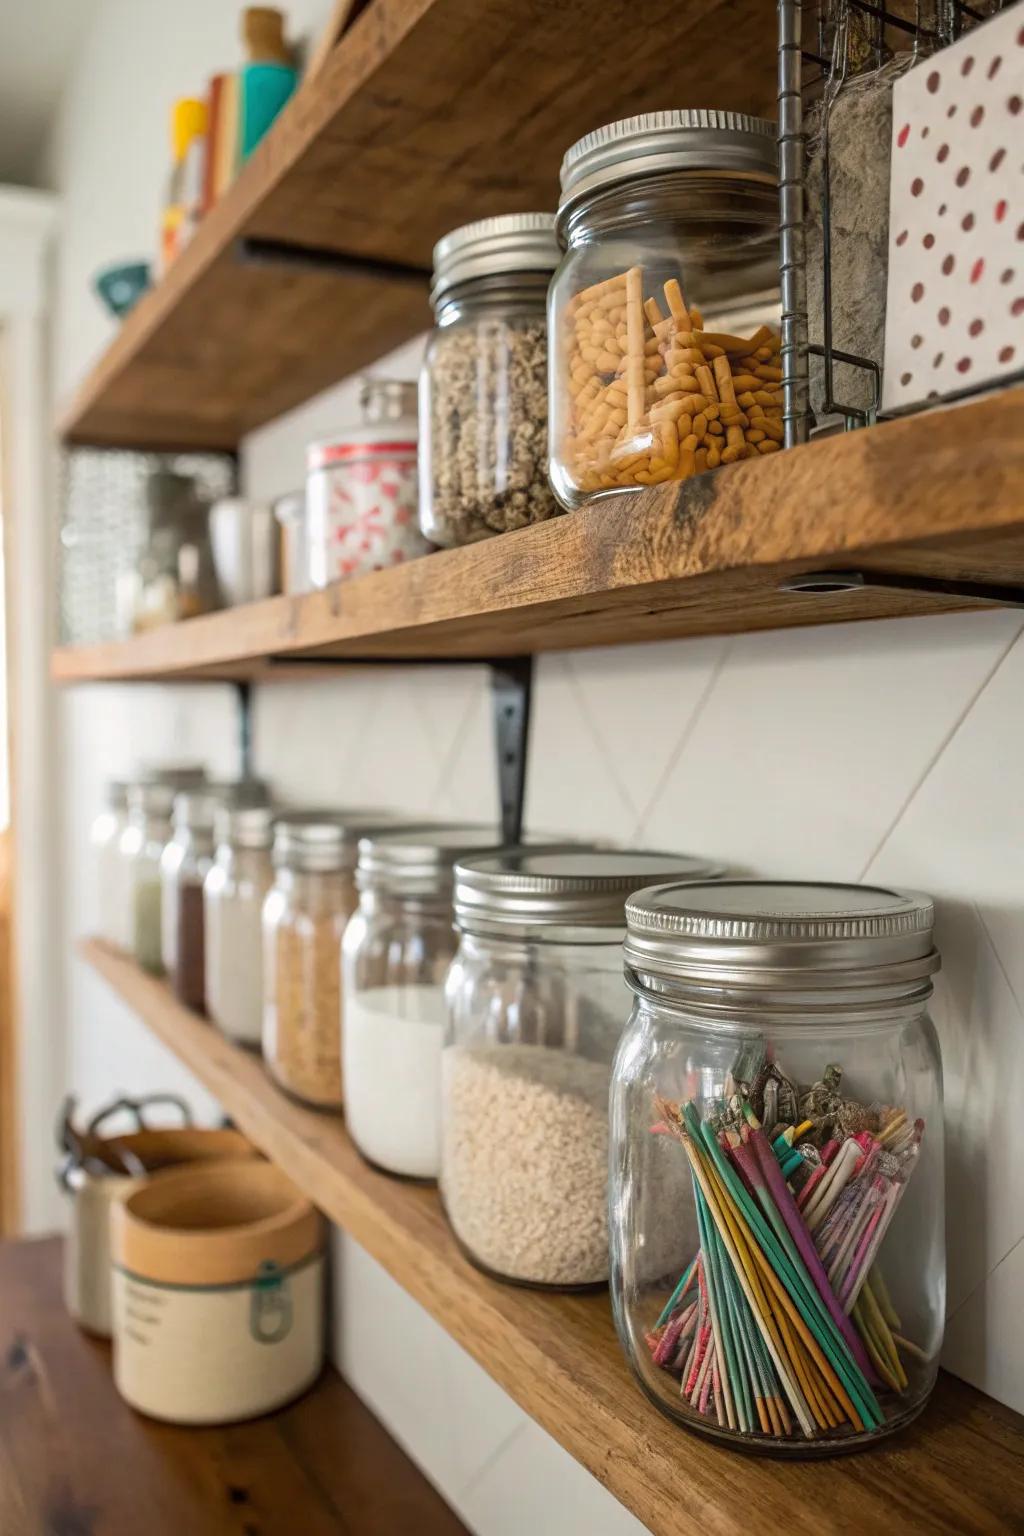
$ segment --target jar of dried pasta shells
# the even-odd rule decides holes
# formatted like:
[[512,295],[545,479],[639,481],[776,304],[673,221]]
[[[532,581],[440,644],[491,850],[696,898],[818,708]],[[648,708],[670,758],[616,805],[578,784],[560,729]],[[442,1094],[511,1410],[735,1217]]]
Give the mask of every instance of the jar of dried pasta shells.
[[587,135],[568,151],[562,165],[558,234],[566,250],[549,295],[551,480],[558,500],[569,509],[598,494],[618,494],[692,476],[721,465],[778,451],[783,438],[778,323],[778,234],[776,126],[738,113],[700,110],[651,113],[617,122]]
[[551,213],[524,213],[486,218],[452,231],[434,248],[434,279],[431,298],[436,320],[420,377],[419,488],[420,524],[425,537],[444,547],[465,544],[545,520],[559,510],[548,483],[546,294],[559,254]]

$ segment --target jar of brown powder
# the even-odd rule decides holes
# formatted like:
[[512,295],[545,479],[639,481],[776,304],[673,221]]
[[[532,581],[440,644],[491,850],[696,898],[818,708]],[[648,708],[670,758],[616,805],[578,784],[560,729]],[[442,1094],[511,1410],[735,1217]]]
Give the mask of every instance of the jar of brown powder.
[[327,1108],[342,1107],[340,966],[342,932],[358,904],[354,875],[359,837],[386,819],[378,813],[351,814],[327,810],[287,814],[275,824],[273,855],[275,878],[263,907],[263,968],[264,974],[263,1051],[269,1070],[282,1087],[308,1103]]
[[164,966],[176,995],[186,1006],[198,1012],[205,1012],[204,906],[203,883],[212,863],[214,818],[221,801],[221,796],[205,790],[179,793],[174,800],[173,836],[163,851],[160,868],[161,890],[161,947]]

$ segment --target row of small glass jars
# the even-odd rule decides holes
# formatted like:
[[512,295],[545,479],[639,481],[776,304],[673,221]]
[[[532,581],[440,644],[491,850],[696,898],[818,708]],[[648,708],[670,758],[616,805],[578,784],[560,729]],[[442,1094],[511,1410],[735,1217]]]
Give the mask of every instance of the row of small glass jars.
[[654,112],[605,126],[571,146],[562,163],[559,213],[510,214],[477,221],[447,234],[435,247],[432,298],[436,321],[420,376],[420,527],[435,544],[461,544],[535,523],[600,495],[634,495],[655,484],[682,481],[717,466],[778,451],[783,435],[778,328],[778,240],[776,124],[735,113],[702,110]]
[[[324,1107],[345,1108],[349,1132],[366,1158],[390,1173],[439,1180],[447,1216],[467,1256],[491,1275],[529,1285],[576,1288],[610,1282],[618,1332],[643,1389],[674,1417],[711,1435],[784,1452],[851,1448],[899,1426],[919,1412],[935,1380],[944,1309],[941,1074],[927,1003],[937,962],[928,899],[877,888],[708,880],[714,867],[681,856],[549,846],[491,851],[493,828],[359,828],[359,818],[319,812],[281,817],[274,838],[275,881],[263,904],[263,1044],[270,1073],[293,1094]],[[240,950],[258,957],[255,899]],[[257,996],[249,989],[249,1032]]]

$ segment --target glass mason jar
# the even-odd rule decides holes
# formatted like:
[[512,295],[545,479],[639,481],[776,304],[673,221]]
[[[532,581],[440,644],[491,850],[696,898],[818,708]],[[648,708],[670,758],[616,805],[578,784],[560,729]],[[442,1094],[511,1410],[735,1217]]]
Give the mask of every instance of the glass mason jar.
[[683,480],[724,463],[778,451],[782,436],[778,316],[779,256],[776,124],[734,113],[699,110],[650,113],[609,125],[584,137],[568,151],[562,164],[558,233],[565,250],[549,295],[551,484],[560,503],[570,509],[599,494],[633,493],[654,484]]
[[621,1031],[628,996],[620,973],[625,901],[629,893],[660,879],[706,878],[715,872],[707,863],[680,855],[562,848],[509,850],[459,863],[456,867],[454,909],[460,944],[446,983],[448,1019],[442,1057],[441,1192],[454,1233],[472,1261],[494,1276],[539,1286],[577,1289],[607,1280],[607,1107],[612,1061]]
[[162,972],[161,935],[161,857],[171,834],[171,813],[176,789],[167,783],[149,782],[131,785],[128,790],[129,824],[121,839],[121,853],[128,863],[131,904],[131,949],[139,965],[155,974]]
[[203,885],[205,924],[205,998],[208,1015],[226,1036],[241,1044],[259,1047],[262,1034],[263,988],[262,945],[262,908],[274,878],[271,857],[274,810],[268,805],[220,806],[215,817],[216,854]]
[[131,941],[130,925],[131,911],[128,863],[121,854],[120,841],[128,825],[127,784],[121,781],[109,781],[106,787],[106,804],[89,829],[95,881],[95,902],[99,935],[109,943],[128,949]]
[[420,527],[434,544],[453,547],[544,520],[559,511],[548,482],[546,293],[559,256],[551,214],[513,214],[484,219],[452,231],[433,249],[434,281],[431,297],[436,323],[429,340],[420,378],[419,488]]
[[612,1090],[609,1201],[613,1307],[620,1339],[644,1390],[667,1414],[694,1429],[741,1446],[798,1456],[855,1449],[902,1426],[920,1411],[936,1379],[945,1305],[942,1086],[938,1044],[926,1009],[939,959],[932,941],[933,907],[927,897],[865,886],[731,882],[640,891],[627,905],[626,974],[636,1000],[616,1058]]
[[390,1173],[423,1179],[437,1179],[440,1163],[440,1070],[445,1018],[444,980],[457,947],[452,911],[453,868],[458,859],[501,843],[497,827],[452,824],[378,833],[361,841],[356,876],[360,905],[346,927],[343,942],[343,1070],[347,1129],[364,1158]]
[[274,881],[263,906],[263,1051],[270,1072],[285,1089],[304,1101],[324,1108],[340,1108],[343,1103],[341,1061],[341,942],[345,925],[358,904],[354,873],[359,836],[381,824],[381,817],[316,811],[283,815],[275,825],[273,849]]
[[161,887],[161,956],[164,970],[170,978],[175,994],[184,1005],[198,1012],[205,1012],[204,907],[203,885],[212,863],[214,818],[222,800],[209,787],[203,790],[182,792],[175,797],[171,836],[164,849],[160,863]]

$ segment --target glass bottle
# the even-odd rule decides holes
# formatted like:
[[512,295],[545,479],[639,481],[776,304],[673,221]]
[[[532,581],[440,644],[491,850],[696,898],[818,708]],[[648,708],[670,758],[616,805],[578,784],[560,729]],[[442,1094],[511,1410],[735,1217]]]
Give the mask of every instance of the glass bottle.
[[106,786],[106,805],[94,821],[90,830],[90,840],[95,878],[95,902],[99,935],[109,943],[127,948],[130,942],[130,891],[128,879],[128,866],[121,854],[120,841],[128,825],[127,783],[112,779]]
[[283,815],[275,825],[273,849],[274,881],[263,906],[263,1051],[270,1072],[282,1087],[304,1101],[326,1109],[342,1107],[341,941],[344,928],[357,904],[354,870],[359,837],[382,820],[372,815],[316,811]]
[[431,295],[435,318],[420,377],[420,438],[419,483],[420,525],[428,540],[443,546],[461,545],[547,519],[558,511],[547,478],[547,329],[544,307],[549,279],[559,260],[552,214],[508,214],[478,221],[451,232],[434,248],[434,283]]
[[261,922],[263,903],[273,881],[271,854],[274,812],[269,805],[220,807],[215,819],[216,855],[204,881],[205,941],[205,998],[208,1015],[224,1034],[239,1043],[259,1048],[262,1032],[263,982]]
[[155,974],[162,973],[161,936],[161,878],[160,865],[164,848],[171,835],[171,814],[175,791],[170,784],[159,782],[132,784],[128,790],[129,824],[121,839],[121,852],[130,864],[129,882],[132,914],[131,947],[138,964]]
[[797,1455],[852,1449],[901,1427],[920,1411],[936,1379],[945,1308],[942,1083],[938,1044],[926,1009],[939,959],[932,939],[933,909],[928,897],[866,886],[729,881],[640,892],[627,904],[626,975],[636,999],[616,1057],[611,1098],[610,1223],[613,1309],[621,1342],[644,1390],[667,1414],[693,1429],[742,1446]]
[[651,485],[680,481],[724,463],[778,451],[782,441],[778,316],[777,124],[737,113],[699,110],[651,112],[597,129],[571,147],[562,164],[558,233],[565,250],[549,294],[551,484],[562,506],[573,509],[597,494],[634,495]]
[[200,1013],[205,1012],[204,904],[203,885],[212,863],[214,819],[222,799],[208,786],[202,790],[178,793],[174,802],[172,833],[161,856],[161,955],[163,967],[179,1000],[188,1007]]
[[438,1176],[440,1155],[440,1068],[445,1019],[444,980],[457,947],[452,911],[453,867],[460,857],[501,844],[498,827],[452,824],[378,833],[361,841],[356,876],[360,905],[347,924],[343,941],[343,1069],[347,1128],[363,1157],[390,1173],[431,1180]]
[[448,1016],[442,1062],[441,1192],[454,1233],[474,1264],[501,1278],[556,1288],[574,1288],[604,1283],[608,1273],[606,1206],[608,1092],[613,1058],[628,1003],[620,969],[625,900],[631,892],[654,881],[714,875],[708,862],[671,854],[562,848],[511,850],[458,863],[453,903],[460,944],[445,984]]

